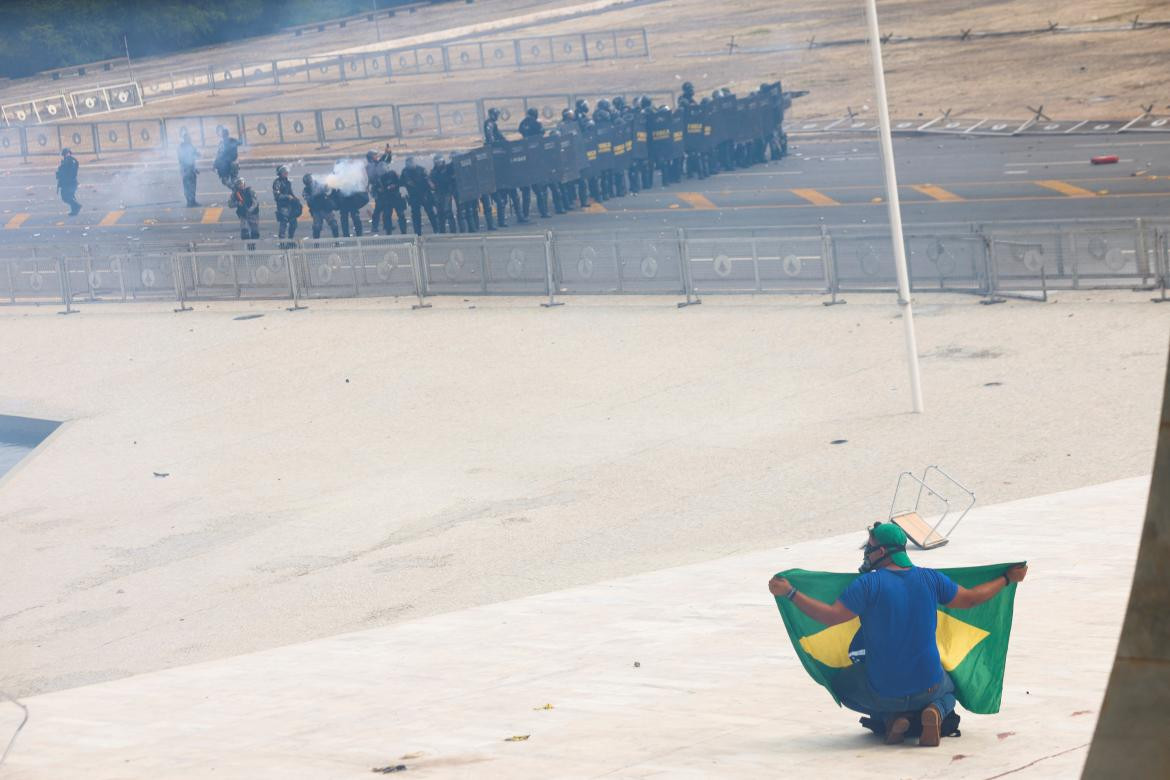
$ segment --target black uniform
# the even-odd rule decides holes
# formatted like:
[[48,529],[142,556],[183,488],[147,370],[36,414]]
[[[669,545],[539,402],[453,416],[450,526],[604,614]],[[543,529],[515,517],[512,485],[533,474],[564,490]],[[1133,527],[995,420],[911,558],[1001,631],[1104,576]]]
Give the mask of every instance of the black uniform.
[[234,182],[238,177],[239,170],[238,155],[239,140],[231,138],[225,129],[221,135],[221,139],[217,148],[216,156],[213,162],[213,167],[217,172],[222,184],[230,189],[234,189]]
[[66,150],[58,167],[55,174],[57,185],[62,201],[70,206],[70,216],[76,215],[80,210],[82,206],[76,199],[75,195],[78,185],[79,162]]
[[438,233],[456,233],[459,229],[455,208],[456,189],[455,170],[448,162],[440,159],[435,161],[431,173],[431,179],[434,185],[434,192],[438,222]]
[[402,172],[402,183],[406,187],[408,200],[410,205],[412,226],[416,235],[422,235],[422,227],[421,214],[425,210],[433,232],[440,232],[435,207],[433,184],[428,177],[426,170],[409,159]]
[[292,183],[289,179],[278,175],[274,180],[272,186],[273,196],[276,208],[276,216],[278,223],[278,238],[283,239],[293,239],[298,225],[297,220],[303,211],[303,207],[299,199],[294,195]]
[[183,189],[187,207],[195,207],[199,206],[196,200],[197,174],[196,162],[201,154],[191,142],[188,136],[184,134],[178,150],[178,159]]
[[357,237],[363,236],[363,227],[360,212],[369,202],[369,195],[363,190],[345,193],[339,190],[334,190],[334,197],[335,207],[340,214],[341,232],[344,237],[351,237],[351,221],[353,234]]
[[[524,187],[521,192],[521,214],[526,220],[530,213],[532,195],[535,191],[539,211],[542,217],[548,217],[547,194],[547,187],[542,184],[531,187]],[[519,124],[518,131],[522,137],[542,137],[544,133],[543,125],[536,116],[527,115]]]

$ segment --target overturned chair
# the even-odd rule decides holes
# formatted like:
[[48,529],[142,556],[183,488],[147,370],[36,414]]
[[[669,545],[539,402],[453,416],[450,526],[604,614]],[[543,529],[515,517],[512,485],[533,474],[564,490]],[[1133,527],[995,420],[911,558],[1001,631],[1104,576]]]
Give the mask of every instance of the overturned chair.
[[[925,550],[940,547],[948,543],[950,536],[975,503],[975,494],[937,466],[931,465],[925,468],[921,477],[909,472],[902,472],[898,477],[888,519],[903,529],[909,540],[919,548]],[[945,533],[940,531],[945,521],[957,511],[957,516]],[[935,518],[933,524],[924,518],[924,513]],[[935,510],[941,510],[936,517]]]

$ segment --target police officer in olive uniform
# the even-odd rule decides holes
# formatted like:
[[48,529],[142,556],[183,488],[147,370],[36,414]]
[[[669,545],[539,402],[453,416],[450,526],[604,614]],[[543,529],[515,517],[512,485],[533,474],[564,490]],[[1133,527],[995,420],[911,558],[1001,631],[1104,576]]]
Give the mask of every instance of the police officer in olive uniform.
[[303,197],[312,218],[312,231],[314,240],[320,238],[323,225],[327,223],[334,238],[339,237],[340,233],[337,219],[334,213],[334,201],[332,188],[316,181],[312,174],[306,173],[303,177],[302,181],[304,185]]
[[259,216],[260,208],[259,201],[252,187],[249,186],[243,178],[237,178],[233,184],[231,202],[240,221],[241,231],[241,240],[254,240],[259,239]]
[[298,223],[297,221],[302,212],[302,205],[293,192],[293,186],[289,178],[289,169],[287,165],[280,165],[276,170],[277,175],[272,184],[272,189],[276,210],[276,216],[278,223],[278,239],[294,240]]

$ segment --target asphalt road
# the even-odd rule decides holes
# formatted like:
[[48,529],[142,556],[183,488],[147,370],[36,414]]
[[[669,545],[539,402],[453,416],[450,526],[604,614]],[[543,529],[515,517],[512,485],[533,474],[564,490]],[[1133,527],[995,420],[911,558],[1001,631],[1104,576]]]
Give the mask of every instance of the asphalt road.
[[[1170,140],[1144,139],[1127,135],[1033,138],[909,137],[894,142],[903,218],[907,224],[1024,220],[1045,222],[1089,218],[1165,217],[1170,211]],[[791,144],[792,155],[783,161],[649,191],[550,219],[536,219],[523,229],[622,230],[713,227],[736,228],[834,224],[883,224],[888,221],[877,138],[810,137]],[[56,197],[51,171],[17,170],[0,175],[0,247],[35,246],[50,250],[57,242],[146,245],[175,248],[193,241],[231,239],[238,236],[238,220],[226,204],[227,194],[212,171],[200,175],[199,198],[204,208],[184,208],[176,169],[157,165],[87,165],[83,158],[78,197],[85,209],[74,219]],[[261,223],[263,236],[276,233],[270,191],[274,161],[248,162],[246,152],[242,172],[263,200]],[[307,171],[326,172],[330,164],[290,161],[294,183]],[[1090,165],[1090,156],[1116,153],[1122,160],[1115,165]]]

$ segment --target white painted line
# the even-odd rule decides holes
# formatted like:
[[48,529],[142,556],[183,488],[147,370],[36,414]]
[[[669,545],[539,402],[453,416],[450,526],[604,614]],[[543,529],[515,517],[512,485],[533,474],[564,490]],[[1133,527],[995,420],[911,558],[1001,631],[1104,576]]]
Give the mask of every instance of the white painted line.
[[1109,147],[1122,146],[1141,146],[1159,144],[1170,144],[1170,140],[1149,140],[1151,141],[1131,142],[1116,142],[1112,141],[1093,143],[1074,144],[1073,147],[1084,148],[1095,148],[1100,149],[1103,143],[1108,143]]
[[1069,128],[1065,133],[1071,133],[1082,126],[1088,123],[1089,120],[1084,120]]
[[1026,170],[1010,170],[1003,172],[1007,175],[1011,175],[1026,174],[1029,172]]
[[[1078,160],[1076,161],[1059,161],[1055,162],[1037,161],[1033,161],[1033,163],[1043,166],[1064,165],[1084,165],[1089,164],[1087,160]],[[1133,162],[1133,159],[1120,159],[1119,162],[1124,163]],[[1004,163],[1003,165],[1007,167],[1020,164],[1018,163]]]

